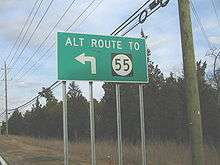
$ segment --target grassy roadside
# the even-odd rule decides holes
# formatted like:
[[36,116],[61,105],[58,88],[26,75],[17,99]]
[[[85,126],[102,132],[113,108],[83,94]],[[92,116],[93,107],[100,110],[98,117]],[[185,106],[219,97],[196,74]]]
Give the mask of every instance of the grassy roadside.
[[[62,141],[51,139],[46,140],[44,139],[38,139],[27,137],[9,136],[8,138],[0,135],[0,151],[2,155],[9,164],[10,165],[63,165],[63,145]],[[149,165],[190,165],[190,150],[189,146],[181,144],[177,144],[172,142],[152,142],[148,144],[148,153]],[[97,165],[113,165],[117,164],[116,145],[112,142],[98,142],[96,146],[97,148]],[[77,165],[90,165],[90,145],[86,143],[81,143],[79,144],[70,144],[70,164]],[[129,165],[140,165],[141,159],[140,146],[128,145],[123,145],[124,153],[124,164]],[[206,146],[205,151],[206,165],[220,165],[220,154],[216,151],[215,147]]]

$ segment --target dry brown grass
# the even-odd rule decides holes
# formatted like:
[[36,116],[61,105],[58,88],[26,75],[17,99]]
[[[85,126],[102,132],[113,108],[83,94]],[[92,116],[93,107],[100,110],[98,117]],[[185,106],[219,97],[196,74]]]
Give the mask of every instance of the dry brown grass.
[[[9,165],[63,165],[63,145],[62,141],[58,140],[50,139],[38,139],[27,137],[23,137],[11,136],[8,138],[1,136],[0,139],[0,151],[2,156],[8,161]],[[148,165],[190,165],[191,159],[190,149],[189,146],[183,144],[179,144],[172,142],[148,142]],[[96,146],[97,148],[97,165],[113,165],[117,164],[117,158],[116,145],[113,141],[103,142],[98,142]],[[76,144],[70,143],[70,165],[90,165],[90,147],[89,143],[84,143]],[[141,165],[141,156],[140,146],[134,145],[123,145],[124,153],[124,165]],[[220,155],[214,146],[205,146],[205,151],[206,165],[220,165]]]

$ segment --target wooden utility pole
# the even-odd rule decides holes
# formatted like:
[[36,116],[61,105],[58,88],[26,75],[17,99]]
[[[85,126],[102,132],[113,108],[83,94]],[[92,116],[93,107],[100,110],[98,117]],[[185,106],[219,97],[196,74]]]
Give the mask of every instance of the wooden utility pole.
[[5,79],[5,106],[6,120],[6,136],[8,136],[8,103],[7,88],[7,70],[6,61],[4,65],[5,76],[4,81]]
[[204,165],[203,140],[202,129],[201,118],[200,105],[199,94],[197,77],[195,61],[195,55],[194,53],[193,38],[191,21],[190,8],[190,4],[189,0],[178,0],[179,4],[179,9],[180,27],[181,31],[182,51],[184,69],[185,87],[186,99],[187,109],[189,124],[191,145],[192,157],[192,164],[195,165]]

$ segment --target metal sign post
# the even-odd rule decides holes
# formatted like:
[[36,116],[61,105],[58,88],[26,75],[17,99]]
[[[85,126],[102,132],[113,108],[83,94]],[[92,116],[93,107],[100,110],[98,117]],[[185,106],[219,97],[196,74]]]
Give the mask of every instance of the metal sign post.
[[68,159],[68,131],[67,116],[67,102],[66,87],[66,81],[62,81],[62,85],[63,97],[63,132],[64,148],[64,165],[68,165],[69,164]]
[[143,84],[139,84],[139,90],[140,106],[140,112],[141,128],[141,142],[142,158],[142,165],[147,165],[147,155],[146,146],[145,142],[146,144],[145,133],[145,122],[144,107],[144,101],[143,90],[144,90],[143,86],[144,88]]
[[93,82],[89,82],[89,86],[90,102],[90,127],[91,143],[91,150],[92,158],[91,156],[92,160],[92,165],[96,165],[96,156],[95,141],[95,116],[94,107],[93,92]]
[[117,115],[117,129],[118,145],[118,153],[119,165],[123,165],[123,156],[122,141],[122,130],[121,126],[122,128],[121,123],[121,112],[120,97],[120,85],[118,84],[116,84],[116,99]]

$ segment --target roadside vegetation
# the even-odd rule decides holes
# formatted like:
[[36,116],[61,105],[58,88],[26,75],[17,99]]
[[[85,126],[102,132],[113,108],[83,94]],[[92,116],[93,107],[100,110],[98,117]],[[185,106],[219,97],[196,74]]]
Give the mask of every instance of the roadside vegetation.
[[[5,137],[1,137],[0,144],[0,151],[1,153],[9,164],[10,165],[63,165],[63,143],[61,140],[51,139],[40,139],[28,137],[14,136],[9,136],[9,138]],[[152,141],[148,141],[147,145],[148,151],[148,165],[190,165],[191,161],[190,146],[186,144],[179,144],[175,142],[167,141],[162,142]],[[116,149],[117,145],[112,141],[99,141],[96,146],[97,148],[97,165],[117,165],[117,154]],[[85,165],[90,165],[90,144],[86,142],[81,142],[77,144],[75,143],[70,143],[69,147],[70,151],[70,164]],[[141,165],[141,149],[139,145],[125,144],[123,145],[124,152],[124,164],[129,165]],[[214,146],[209,146],[205,145],[205,165],[219,165],[220,161],[219,153]]]
[[[149,83],[144,86],[145,124],[146,122],[146,136],[148,143],[148,151],[149,165],[189,165],[190,159],[189,137],[188,132],[189,125],[187,117],[184,88],[184,76],[177,76],[173,73],[165,77],[157,65],[150,61],[148,66],[149,74]],[[14,111],[9,120],[9,133],[17,136],[11,136],[12,143],[14,138],[24,144],[29,143],[30,148],[33,145],[45,149],[51,148],[50,153],[54,153],[54,159],[62,160],[62,102],[57,99],[49,88],[43,88],[40,94],[41,98],[37,99],[31,108],[25,109],[26,113],[22,113],[18,110]],[[206,147],[206,165],[219,165],[218,160],[220,156],[218,149],[220,144],[220,111],[217,101],[217,84],[213,80],[212,76],[207,78],[208,73],[206,71],[206,62],[199,61],[197,64],[197,72],[199,87],[204,139]],[[89,162],[90,153],[89,140],[90,135],[89,118],[89,103],[75,83],[71,82],[68,87],[68,116],[69,138],[71,142],[71,159],[78,159],[81,164]],[[98,143],[97,147],[98,159],[110,164],[116,164],[116,147],[113,141],[116,142],[117,135],[116,126],[116,114],[115,85],[112,83],[104,83],[103,88],[105,92],[103,98],[99,101],[95,100],[96,134]],[[127,165],[139,164],[140,160],[140,128],[139,105],[138,85],[128,84],[121,84],[121,91],[122,121],[122,130],[124,145],[124,157]],[[9,150],[7,151],[0,145],[0,150],[5,153],[12,152],[9,144]],[[4,122],[1,130],[3,135],[5,131]],[[3,139],[7,141],[6,137],[1,137],[0,142],[4,143]],[[55,140],[38,140],[40,139],[57,139]],[[30,149],[27,154],[32,153]],[[33,138],[26,138],[26,135]],[[79,155],[81,149],[82,156]],[[78,158],[73,156],[78,154]],[[25,149],[21,144],[21,148]],[[39,159],[43,158],[39,155]],[[35,155],[38,155],[37,150]],[[15,147],[19,150],[19,147]]]

